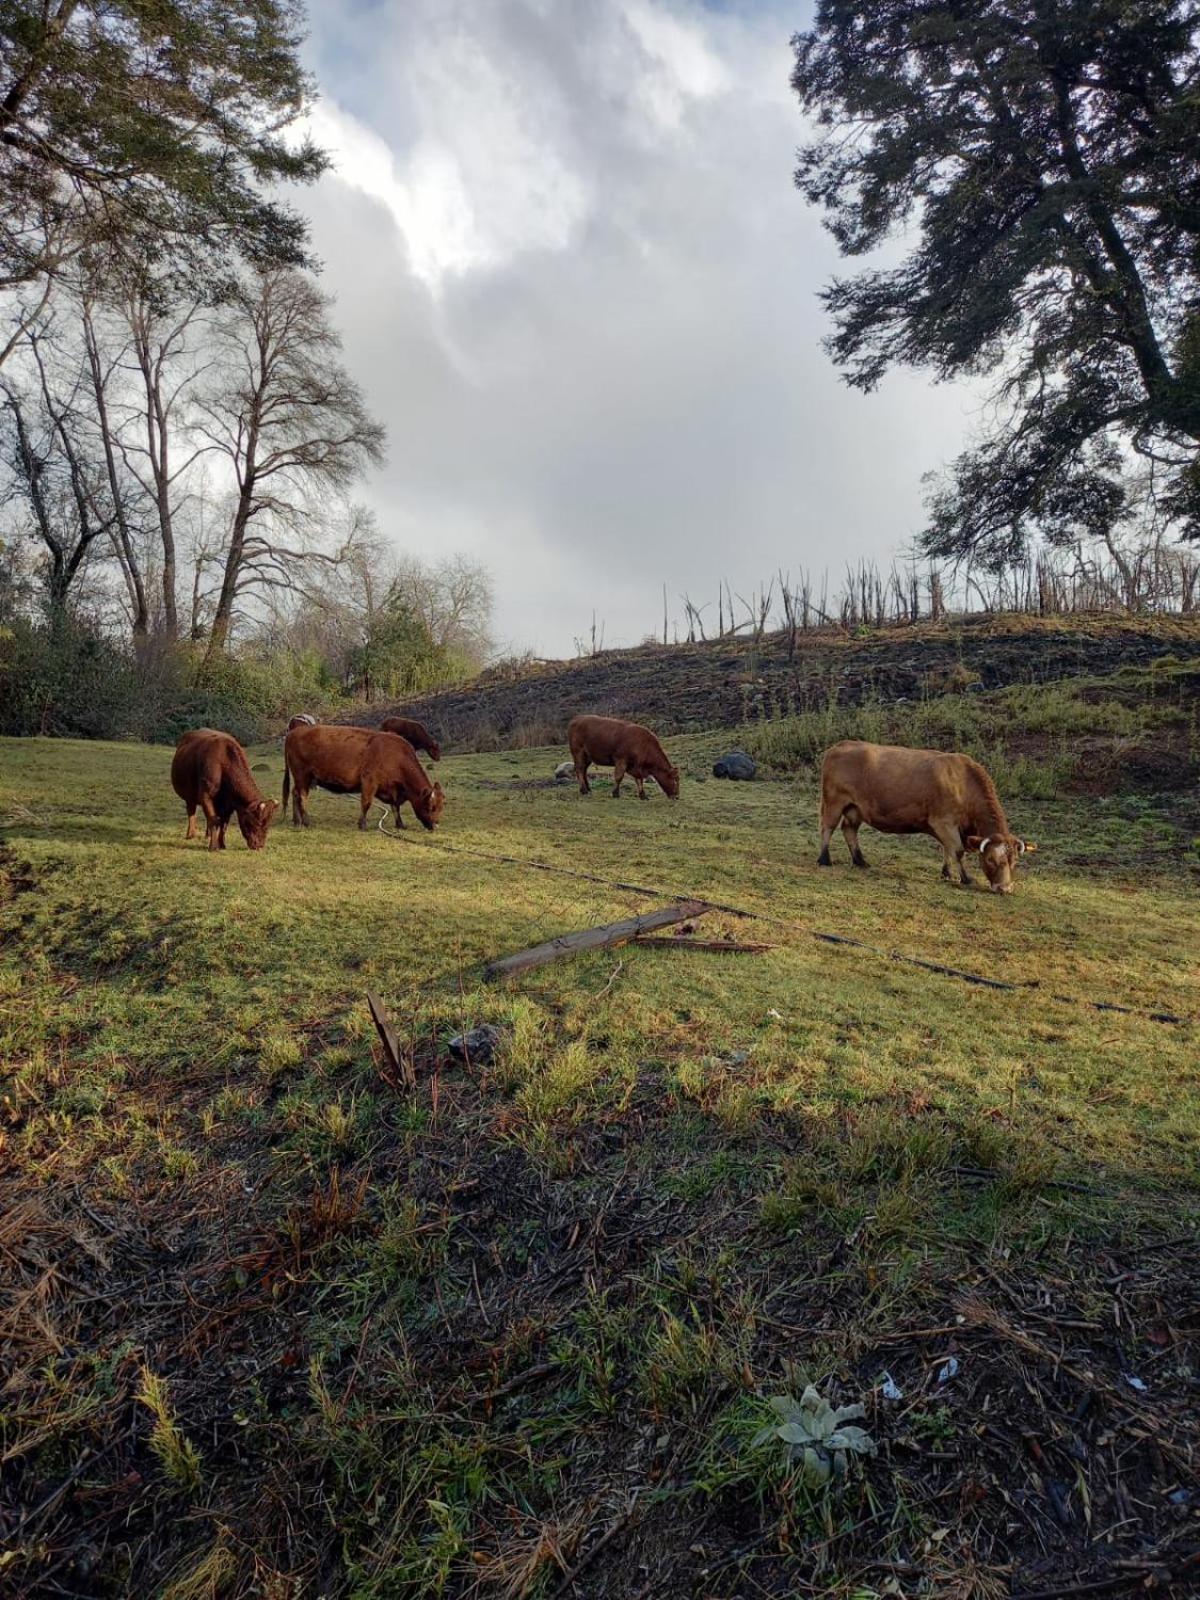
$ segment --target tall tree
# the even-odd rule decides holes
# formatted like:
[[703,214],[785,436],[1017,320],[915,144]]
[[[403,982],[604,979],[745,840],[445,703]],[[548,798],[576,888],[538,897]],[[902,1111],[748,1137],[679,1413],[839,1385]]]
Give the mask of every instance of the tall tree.
[[820,207],[843,255],[858,258],[888,242],[908,249],[902,260],[833,282],[823,295],[836,327],[828,345],[850,384],[868,391],[897,363],[925,367],[941,378],[989,373],[996,379],[999,421],[977,447],[960,457],[934,494],[923,544],[930,554],[1003,564],[1038,533],[1056,543],[1111,535],[1148,494],[1181,535],[1200,538],[1200,8],[1180,0],[819,0],[812,29],[795,37],[794,89],[822,132],[800,152],[797,186]]
[[210,654],[225,649],[239,596],[254,588],[295,586],[305,565],[337,560],[311,537],[323,530],[322,499],[332,491],[344,491],[368,465],[382,460],[384,431],[368,414],[361,392],[337,358],[340,341],[329,320],[329,301],[302,272],[270,268],[243,282],[214,326],[219,372],[201,407],[199,431],[229,462],[234,489],[221,581],[210,632]]
[[304,258],[305,224],[268,187],[280,180],[309,181],[323,170],[326,157],[309,141],[288,140],[287,132],[309,105],[313,88],[298,59],[304,11],[296,0],[0,0],[0,285],[25,284],[52,274],[80,244],[138,241],[141,249],[170,261],[181,277],[227,268],[231,256],[296,264]]
[[8,415],[6,498],[22,502],[28,515],[23,526],[44,547],[46,595],[52,614],[64,611],[88,562],[109,550],[109,541],[117,528],[118,516],[105,466],[95,447],[94,426],[89,406],[90,369],[86,360],[60,360],[53,335],[31,329],[26,338],[31,376],[26,386],[7,378],[0,382],[0,405]]
[[[205,446],[192,446],[178,416],[192,388],[207,370],[208,360],[203,343],[205,327],[202,305],[194,300],[165,305],[152,286],[136,275],[129,279],[121,297],[123,317],[129,330],[132,353],[140,382],[136,429],[128,431],[122,446],[125,459],[151,502],[161,547],[161,581],[164,632],[172,640],[179,635],[178,578],[179,557],[177,523],[191,470]],[[181,433],[183,446],[176,452]]]
[[139,537],[130,508],[130,499],[124,479],[121,444],[113,423],[110,393],[114,376],[125,353],[123,348],[107,349],[99,328],[95,303],[85,295],[80,304],[80,311],[87,376],[90,383],[97,440],[112,509],[111,541],[127,592],[131,629],[135,641],[144,640],[150,631],[150,614]]

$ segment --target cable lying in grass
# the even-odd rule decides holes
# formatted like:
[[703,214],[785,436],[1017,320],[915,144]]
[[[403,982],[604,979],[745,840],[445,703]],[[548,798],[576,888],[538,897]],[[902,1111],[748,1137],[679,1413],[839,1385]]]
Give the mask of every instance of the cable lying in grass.
[[[844,936],[833,934],[725,903],[705,899],[699,902],[705,909],[719,911],[811,937],[827,944],[850,946],[895,961],[981,987],[1009,992],[1041,988],[1040,980],[1003,981],[888,950]],[[675,891],[616,880],[557,865],[451,845],[439,840],[417,839],[416,835],[409,841],[428,848],[595,883],[619,891],[680,901],[690,897]],[[1079,997],[1046,991],[1048,997],[1057,1003],[1080,1006],[1104,1012],[1133,1016],[1163,1024],[1187,1027],[1195,1018],[1125,1006],[1114,1002],[1089,1000]],[[379,825],[385,837],[406,841],[408,834],[385,830],[386,813]]]

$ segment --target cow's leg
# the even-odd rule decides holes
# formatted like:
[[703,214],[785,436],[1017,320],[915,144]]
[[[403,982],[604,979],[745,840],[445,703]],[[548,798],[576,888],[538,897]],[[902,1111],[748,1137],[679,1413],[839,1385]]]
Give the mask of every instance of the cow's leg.
[[368,815],[374,803],[376,789],[374,781],[364,777],[360,793],[361,810],[358,825],[360,831],[365,831],[368,824]]
[[635,778],[637,790],[638,798],[643,801],[647,799],[644,787],[644,778],[638,774]]
[[625,760],[617,759],[614,763],[614,780],[613,799],[619,799],[621,786],[626,774],[627,768]]
[[943,848],[944,858],[941,875],[946,881],[953,881],[956,866],[959,880],[964,885],[970,885],[972,881],[966,871],[964,863],[964,846],[959,829],[952,823],[934,823],[930,825],[935,836]]
[[310,825],[306,806],[309,790],[307,782],[298,776],[294,780],[293,795],[293,827],[306,827]]
[[943,850],[943,863],[940,876],[947,881],[952,881],[954,877],[954,869],[957,865],[960,881],[966,885],[971,882],[963,864],[964,849],[959,831],[953,824],[941,824],[933,823],[930,828]]
[[187,806],[187,827],[185,835],[185,840],[193,840],[196,836],[196,823],[195,819],[196,805],[191,804]]
[[217,848],[221,850],[226,849],[226,832],[229,820],[229,814],[221,816],[217,832]]
[[823,802],[820,815],[821,846],[817,865],[824,867],[831,867],[830,845],[833,832],[839,821],[840,813],[838,809]]
[[199,803],[206,820],[206,836],[209,850],[214,850],[218,848],[219,819],[215,805],[211,797],[207,795],[201,795]]
[[863,818],[857,807],[851,805],[846,808],[841,817],[841,829],[851,855],[853,865],[858,868],[866,868],[868,864],[858,844],[858,831]]
[[395,825],[398,829],[406,829],[406,824],[403,817],[401,808],[404,802],[403,799],[397,799],[393,805],[393,813]]
[[590,786],[588,780],[588,769],[590,761],[585,751],[579,751],[574,758],[576,775],[580,794],[585,795],[590,794]]

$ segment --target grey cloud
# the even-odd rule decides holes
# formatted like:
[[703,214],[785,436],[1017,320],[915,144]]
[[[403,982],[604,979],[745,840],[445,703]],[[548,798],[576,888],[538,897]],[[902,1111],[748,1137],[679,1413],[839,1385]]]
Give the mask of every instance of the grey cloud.
[[[793,17],[780,7],[733,16],[672,0],[418,1],[376,13],[376,50],[351,66],[330,41],[329,6],[313,47],[330,119],[350,130],[342,170],[307,198],[350,362],[389,429],[389,464],[369,490],[385,528],[407,549],[469,549],[496,573],[501,635],[548,652],[568,651],[596,609],[612,642],[635,642],[661,618],[661,584],[706,598],[723,575],[742,591],[780,566],[840,569],[857,555],[891,556],[920,525],[921,475],[956,451],[964,434],[966,396],[902,375],[868,398],[844,388],[819,345],[826,330],[816,291],[837,268],[833,247],[790,184],[794,150],[804,131],[786,87]],[[381,146],[352,158],[364,128],[388,144],[392,179],[363,176],[388,158]]]

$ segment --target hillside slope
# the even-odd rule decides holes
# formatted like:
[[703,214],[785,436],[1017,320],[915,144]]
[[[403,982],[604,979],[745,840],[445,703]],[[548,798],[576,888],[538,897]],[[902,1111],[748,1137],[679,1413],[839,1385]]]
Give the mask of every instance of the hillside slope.
[[920,698],[956,678],[989,689],[1082,676],[1101,676],[1168,656],[1200,655],[1200,617],[1106,617],[973,617],[952,622],[876,630],[861,638],[831,633],[801,637],[790,660],[786,635],[773,635],[760,642],[729,638],[692,645],[646,646],[568,662],[543,663],[507,680],[492,672],[458,689],[376,707],[347,720],[369,724],[400,710],[428,723],[448,745],[468,750],[562,742],[568,720],[581,710],[645,720],[664,734],[738,725],[820,707]]

